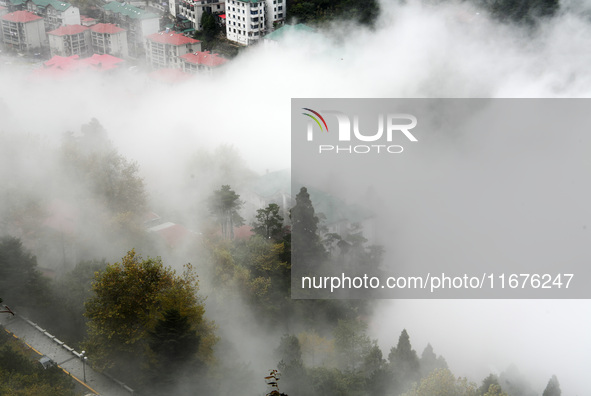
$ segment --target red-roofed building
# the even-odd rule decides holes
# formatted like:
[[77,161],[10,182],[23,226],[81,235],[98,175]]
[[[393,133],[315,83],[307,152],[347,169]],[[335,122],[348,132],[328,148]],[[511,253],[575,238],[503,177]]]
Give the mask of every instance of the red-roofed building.
[[119,68],[124,64],[124,60],[107,54],[101,55],[95,54],[90,57],[82,59],[77,55],[73,55],[68,57],[54,56],[49,60],[43,63],[43,67],[34,71],[33,75],[36,77],[47,78],[59,78],[71,76],[80,71],[97,72],[107,72]]
[[51,54],[53,56],[57,55],[62,56],[78,55],[82,57],[87,57],[90,53],[90,33],[88,27],[80,25],[65,25],[67,26],[62,26],[52,31],[48,32],[49,42]]
[[125,62],[123,59],[107,54],[98,55],[100,54],[94,54],[90,57],[79,61],[86,65],[89,65],[93,69],[99,71],[106,71],[116,69],[123,65]]
[[181,225],[169,222],[168,222],[149,228],[148,231],[153,232],[160,236],[164,241],[167,246],[171,248],[175,248],[180,247],[195,238],[198,235],[194,232],[189,230]]
[[128,58],[129,54],[128,49],[128,44],[127,31],[114,24],[104,23],[100,23],[90,27],[91,43],[93,52],[99,54],[108,54],[123,58]]
[[155,69],[166,68],[175,68],[180,69],[181,65],[180,56],[197,51],[201,51],[201,45],[200,41],[190,38],[178,33],[172,32],[161,32],[147,36],[146,54],[148,63]]
[[13,48],[19,51],[30,51],[37,50],[47,43],[47,38],[45,30],[44,20],[40,17],[28,11],[17,11],[5,15],[0,18],[2,34],[2,40],[7,47]]
[[229,60],[221,57],[217,53],[212,54],[208,51],[203,52],[198,52],[186,54],[180,57],[182,61],[183,71],[190,73],[196,73],[199,71],[210,71],[224,64]]
[[81,25],[89,27],[97,24],[97,20],[95,18],[87,17],[89,16],[80,15]]

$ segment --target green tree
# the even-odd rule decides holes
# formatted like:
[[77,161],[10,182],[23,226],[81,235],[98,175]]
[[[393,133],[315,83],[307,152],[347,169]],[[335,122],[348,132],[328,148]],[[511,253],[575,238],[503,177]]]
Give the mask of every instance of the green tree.
[[201,19],[201,26],[203,34],[203,39],[207,44],[209,50],[209,43],[214,40],[218,32],[218,27],[215,18],[215,16],[207,12],[203,12]]
[[233,228],[244,224],[244,220],[238,212],[244,203],[239,200],[240,196],[228,185],[222,185],[220,190],[216,190],[210,198],[208,204],[210,212],[215,216],[221,227],[222,236],[226,239],[233,239],[234,235]]
[[401,396],[476,396],[477,394],[476,385],[468,382],[466,378],[457,378],[447,369],[436,369],[427,377],[421,380],[419,384],[415,383],[410,391],[406,392]]
[[405,389],[420,378],[420,363],[416,352],[411,345],[409,336],[405,328],[401,333],[396,347],[392,347],[388,356],[389,362],[401,391]]
[[479,394],[482,395],[486,394],[489,390],[489,388],[493,385],[498,385],[500,389],[500,385],[497,376],[491,373],[485,378],[484,379],[478,391]]
[[162,316],[158,321],[153,331],[149,332],[149,344],[150,348],[154,354],[155,362],[152,367],[152,378],[157,378],[159,385],[170,385],[174,378],[175,374],[184,371],[188,371],[189,366],[193,369],[198,369],[200,365],[194,358],[199,348],[200,341],[200,337],[191,324],[188,316],[184,315],[176,308],[171,308],[164,312]]
[[292,245],[292,259],[299,269],[306,269],[311,267],[315,264],[317,264],[325,258],[326,252],[321,242],[321,239],[318,233],[318,227],[319,219],[316,215],[310,196],[306,187],[302,187],[296,197],[296,205],[291,209],[290,214],[292,225],[291,241]]
[[501,386],[497,384],[490,384],[488,390],[484,393],[481,395],[486,396],[508,396],[507,393],[503,392]]
[[252,231],[268,239],[273,238],[276,242],[281,239],[283,227],[283,217],[279,214],[280,208],[277,204],[271,203],[266,208],[257,210],[256,221],[254,222]]
[[434,352],[431,344],[428,344],[423,351],[419,362],[420,368],[421,377],[426,377],[430,373],[436,369],[441,368],[447,368],[447,364],[444,358],[441,356],[438,357]]
[[343,369],[350,370],[356,370],[361,369],[365,358],[368,354],[373,346],[371,341],[365,333],[367,326],[364,322],[356,319],[351,320],[338,320],[338,323],[333,332],[335,349],[337,356],[337,360]]
[[[157,332],[156,327],[170,324],[172,310],[176,310],[190,325],[200,338],[197,358],[203,362],[210,362],[212,358],[212,347],[216,340],[213,330],[213,324],[206,320],[203,298],[198,296],[198,282],[189,264],[180,276],[169,268],[165,268],[160,258],[144,260],[132,250],[120,262],[107,266],[105,270],[97,274],[92,286],[93,295],[85,304],[86,310],[85,314],[89,321],[89,337],[85,344],[87,350],[95,365],[102,369],[114,367],[132,379],[140,380],[139,367],[151,369],[155,363],[149,359],[153,352],[158,356],[159,352],[151,350],[150,340],[163,332],[161,326]],[[180,319],[180,327],[184,319]],[[186,335],[186,329],[181,328]]]
[[561,391],[559,383],[557,378],[554,374],[549,381],[544,391],[542,396],[561,396]]
[[37,261],[35,256],[25,249],[19,239],[11,237],[4,237],[0,239],[0,289],[12,308],[15,309],[26,309],[40,312],[47,308],[50,303],[51,296],[48,279],[43,277],[41,273],[37,268]]

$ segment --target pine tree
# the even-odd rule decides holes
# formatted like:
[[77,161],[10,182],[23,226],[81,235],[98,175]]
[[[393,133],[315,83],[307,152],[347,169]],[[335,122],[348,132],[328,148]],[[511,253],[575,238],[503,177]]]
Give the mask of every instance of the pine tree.
[[420,377],[420,363],[416,351],[412,349],[409,336],[405,328],[401,333],[396,347],[392,347],[388,357],[392,369],[397,383],[401,387],[400,390],[405,390],[414,382],[418,381]]
[[290,216],[292,224],[292,234],[291,238],[292,246],[292,259],[299,269],[309,268],[323,260],[326,253],[321,241],[318,231],[319,218],[316,216],[315,211],[306,187],[302,187],[296,197],[296,205],[291,209]]
[[277,204],[273,203],[267,206],[266,208],[257,210],[256,221],[254,222],[252,231],[259,235],[260,235],[267,239],[272,238],[277,241],[281,239],[283,226],[283,218],[279,213],[280,208]]
[[210,198],[209,201],[209,208],[212,214],[214,214],[219,222],[221,227],[222,236],[226,239],[233,239],[234,235],[233,230],[235,226],[239,226],[244,224],[244,220],[238,213],[244,202],[240,201],[240,196],[235,191],[231,189],[229,185],[222,185],[220,190],[216,190]]
[[561,396],[561,391],[559,383],[557,378],[554,374],[549,381],[546,388],[545,389],[542,396]]

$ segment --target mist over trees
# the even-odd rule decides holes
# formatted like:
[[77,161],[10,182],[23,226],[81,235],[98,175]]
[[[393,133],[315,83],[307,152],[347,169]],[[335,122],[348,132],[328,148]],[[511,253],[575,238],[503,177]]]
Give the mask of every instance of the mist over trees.
[[[94,369],[120,376],[143,395],[240,394],[244,396],[262,394],[263,375],[270,367],[281,370],[280,390],[289,395],[413,395],[530,396],[531,390],[519,374],[511,371],[485,378],[480,387],[464,378],[457,378],[429,343],[420,354],[413,348],[409,332],[400,325],[401,332],[388,336],[389,351],[367,333],[373,306],[368,300],[291,300],[292,242],[302,251],[294,253],[308,269],[341,262],[379,270],[384,249],[371,244],[361,224],[352,222],[338,232],[328,232],[327,216],[316,209],[319,193],[302,185],[292,200],[262,200],[251,190],[256,175],[247,168],[236,150],[226,145],[211,152],[200,149],[187,165],[172,209],[150,195],[138,164],[119,153],[99,121],[94,118],[76,133],[66,133],[60,143],[41,150],[42,143],[34,139],[21,150],[39,155],[44,166],[33,170],[23,164],[2,176],[11,183],[5,190],[1,226],[6,236],[0,239],[0,297],[19,314],[25,314],[70,344],[85,348]],[[182,209],[191,208],[187,222],[198,227],[184,230],[185,244],[176,249],[162,242],[164,236],[178,238],[180,234],[158,234],[159,227],[168,224],[167,219],[146,218],[153,206],[164,207],[166,215],[176,218],[177,202]],[[542,396],[561,396],[557,378],[553,376]],[[7,154],[21,146],[4,134],[1,150]],[[42,378],[25,368],[25,375],[60,387],[61,381]],[[23,360],[0,346],[0,352],[19,364]],[[41,182],[41,191],[30,190],[30,182]],[[241,354],[245,344],[253,344],[249,355]],[[259,358],[266,363],[264,369],[250,361]],[[0,371],[14,370],[0,364]]]

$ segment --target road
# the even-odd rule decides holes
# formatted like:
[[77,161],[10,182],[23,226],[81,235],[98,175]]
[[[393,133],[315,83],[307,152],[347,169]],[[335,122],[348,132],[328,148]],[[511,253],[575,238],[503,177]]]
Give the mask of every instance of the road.
[[132,390],[114,379],[109,378],[103,374],[92,370],[88,363],[83,368],[83,361],[79,356],[79,352],[75,351],[54,336],[48,333],[42,328],[24,318],[3,313],[0,317],[0,324],[7,330],[26,343],[40,354],[48,356],[83,386],[87,388],[88,394],[92,395],[111,396],[128,396],[132,395],[137,396]]

